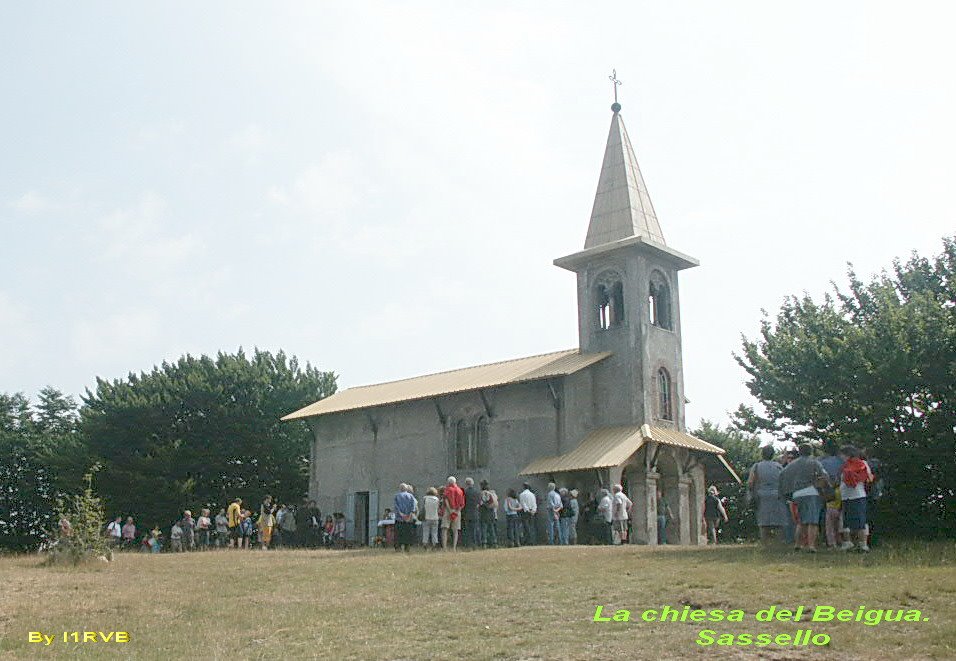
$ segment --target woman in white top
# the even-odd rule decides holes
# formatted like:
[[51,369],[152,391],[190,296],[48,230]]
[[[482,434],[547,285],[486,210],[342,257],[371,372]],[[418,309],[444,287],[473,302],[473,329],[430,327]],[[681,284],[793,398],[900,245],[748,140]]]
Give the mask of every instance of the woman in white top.
[[439,499],[437,490],[433,487],[430,487],[423,499],[424,518],[422,528],[422,543],[427,548],[437,548],[439,541]]

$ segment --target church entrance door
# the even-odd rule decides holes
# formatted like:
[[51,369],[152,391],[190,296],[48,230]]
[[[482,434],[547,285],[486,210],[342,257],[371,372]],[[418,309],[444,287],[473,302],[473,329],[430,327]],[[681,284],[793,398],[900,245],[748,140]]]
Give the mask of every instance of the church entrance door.
[[356,492],[354,496],[354,510],[353,514],[354,528],[354,537],[353,541],[358,545],[363,546],[368,546],[369,542],[369,532],[370,514],[369,510],[370,500],[370,492],[366,491],[364,492]]

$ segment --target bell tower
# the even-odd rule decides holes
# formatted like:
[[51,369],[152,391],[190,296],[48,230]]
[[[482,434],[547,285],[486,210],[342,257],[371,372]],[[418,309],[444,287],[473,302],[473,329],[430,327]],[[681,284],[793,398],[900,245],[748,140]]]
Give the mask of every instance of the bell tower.
[[595,402],[594,421],[605,426],[649,424],[684,431],[684,396],[678,275],[681,270],[699,265],[699,261],[667,246],[620,112],[615,73],[615,96],[610,129],[583,251],[554,260],[554,264],[577,275],[579,345],[582,352],[610,351],[613,355],[595,366]]

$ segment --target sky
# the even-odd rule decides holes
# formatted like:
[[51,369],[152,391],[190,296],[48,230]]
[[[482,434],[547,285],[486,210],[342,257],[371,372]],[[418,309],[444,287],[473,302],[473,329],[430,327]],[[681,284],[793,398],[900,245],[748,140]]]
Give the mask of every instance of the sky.
[[0,13],[0,392],[35,392],[47,384],[78,396],[98,378],[117,379],[189,353],[279,348],[338,376],[342,388],[578,346],[574,275],[551,265],[552,259],[582,250],[611,116],[610,72],[616,68],[623,116],[668,245],[700,260],[701,266],[681,273],[680,288],[688,427],[703,418],[721,422],[749,396],[732,354],[791,293],[820,296],[845,278],[848,261],[865,277],[916,251],[934,255],[956,230],[956,83],[953,3],[891,2],[784,3],[332,2],[4,3]]

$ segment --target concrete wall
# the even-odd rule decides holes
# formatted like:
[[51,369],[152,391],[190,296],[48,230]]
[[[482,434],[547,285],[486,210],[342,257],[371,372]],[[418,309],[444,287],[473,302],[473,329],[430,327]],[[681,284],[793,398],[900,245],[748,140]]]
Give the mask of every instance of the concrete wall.
[[[455,430],[458,420],[487,414],[479,394],[475,392],[442,396],[436,400],[446,418],[445,425],[441,422],[433,400],[418,401],[354,412],[343,412],[314,419],[313,467],[310,493],[324,512],[345,511],[347,493],[379,491],[379,511],[389,506],[399,483],[406,482],[415,486],[419,498],[429,486],[441,486],[450,474],[462,480],[470,476],[477,482],[486,478],[503,499],[508,487],[519,487],[523,479],[516,474],[534,459],[571,449],[561,431],[565,424],[560,409],[556,409],[547,382],[539,381],[485,390],[492,413],[489,422],[489,462],[486,468],[464,471],[455,468]],[[581,409],[585,398],[573,387],[569,392],[559,379],[553,384],[559,397],[566,393],[575,410]],[[576,436],[584,428],[585,420],[571,422]],[[530,480],[539,490],[544,487],[544,479]],[[583,377],[575,383],[587,385],[588,377]]]
[[[599,255],[578,271],[577,280],[579,339],[582,350],[588,352],[611,351],[614,355],[593,368],[597,425],[603,426],[650,423],[684,430],[684,398],[678,270],[641,246],[631,246]],[[598,319],[598,285],[612,274],[620,276],[623,286],[625,317],[621,326],[601,330]],[[648,299],[651,274],[657,270],[669,286],[672,329],[651,325]],[[673,421],[662,420],[659,416],[657,371],[663,366],[671,376]]]

